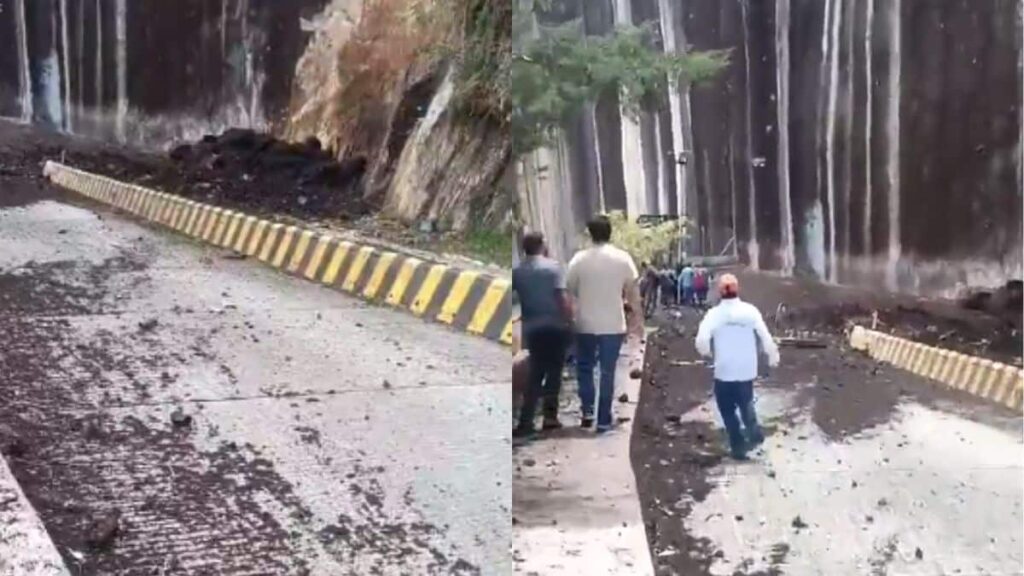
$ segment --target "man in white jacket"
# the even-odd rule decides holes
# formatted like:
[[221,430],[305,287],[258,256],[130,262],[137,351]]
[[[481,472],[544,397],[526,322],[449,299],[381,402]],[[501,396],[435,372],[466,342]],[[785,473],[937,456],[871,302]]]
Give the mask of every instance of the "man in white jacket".
[[720,303],[707,312],[699,327],[695,345],[701,356],[713,357],[716,402],[729,437],[732,457],[744,461],[748,450],[761,444],[764,439],[759,427],[753,401],[753,381],[758,377],[758,341],[767,358],[769,366],[774,367],[779,364],[779,352],[758,308],[739,299],[739,282],[733,274],[725,274],[719,280]]

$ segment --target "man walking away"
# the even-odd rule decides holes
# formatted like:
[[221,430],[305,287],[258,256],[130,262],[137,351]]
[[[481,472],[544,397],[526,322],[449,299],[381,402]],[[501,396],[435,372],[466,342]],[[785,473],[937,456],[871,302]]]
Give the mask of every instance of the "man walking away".
[[640,293],[643,305],[643,313],[645,318],[649,318],[653,316],[657,306],[657,300],[659,287],[659,283],[657,271],[646,263],[643,263],[642,267],[640,283]]
[[[728,434],[732,457],[743,461],[749,449],[762,443],[764,439],[759,427],[754,406],[753,383],[758,374],[758,340],[771,368],[779,364],[779,352],[758,308],[739,299],[739,286],[737,278],[731,274],[724,274],[719,281],[720,303],[706,313],[699,327],[696,342],[697,351],[703,356],[714,358],[714,391],[717,405]],[[741,432],[740,420],[746,433]]]
[[649,273],[650,268],[647,262],[643,262],[639,272],[640,276],[639,285],[639,289],[642,301],[646,298],[646,296],[649,284]]
[[529,379],[520,413],[519,423],[513,435],[517,438],[534,434],[534,420],[537,402],[544,397],[544,430],[561,428],[558,418],[559,393],[569,333],[568,327],[571,316],[571,308],[565,289],[565,279],[561,266],[554,260],[547,258],[543,235],[533,232],[525,235],[521,243],[525,258],[512,274],[512,289],[518,296],[522,312],[522,329],[524,344],[529,353]]
[[670,268],[666,268],[661,271],[660,277],[662,300],[663,306],[667,307],[675,303],[676,285],[676,279],[671,269]]
[[569,293],[576,298],[576,332],[578,383],[582,409],[582,427],[587,428],[593,425],[595,397],[594,382],[594,365],[597,358],[600,368],[600,399],[597,411],[597,432],[602,433],[610,429],[612,424],[612,403],[616,365],[627,330],[623,301],[625,300],[634,312],[630,315],[631,333],[642,335],[643,324],[642,315],[635,312],[640,310],[636,268],[629,254],[610,244],[612,228],[608,218],[600,215],[588,223],[587,227],[594,246],[579,252],[573,257],[568,267],[567,282]]
[[679,280],[680,291],[682,295],[682,305],[687,306],[692,305],[694,294],[693,290],[694,282],[694,268],[687,262],[680,273]]
[[697,307],[704,307],[706,303],[709,289],[707,270],[702,267],[694,268],[693,283],[693,290],[695,297]]

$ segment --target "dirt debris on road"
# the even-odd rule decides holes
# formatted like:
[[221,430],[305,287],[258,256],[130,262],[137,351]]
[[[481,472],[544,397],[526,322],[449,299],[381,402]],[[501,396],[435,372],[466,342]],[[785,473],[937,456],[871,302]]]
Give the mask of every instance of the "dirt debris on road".
[[116,509],[110,512],[104,513],[99,515],[91,521],[86,539],[86,543],[90,548],[100,550],[110,547],[117,535],[120,529],[120,512]]
[[[222,538],[243,537],[248,542],[244,556],[220,555],[225,570],[236,560],[282,573],[294,573],[298,563],[286,560],[291,555],[287,531],[260,509],[258,490],[240,490],[232,478],[245,477],[250,488],[260,487],[289,506],[301,506],[292,495],[291,487],[267,467],[259,467],[259,452],[239,453],[226,450],[206,455],[198,451],[186,436],[170,433],[132,416],[121,417],[93,406],[90,396],[111,387],[111,377],[132,372],[134,363],[158,365],[188,363],[189,358],[170,359],[154,349],[149,358],[126,358],[113,351],[106,336],[90,343],[70,340],[71,318],[82,314],[116,314],[117,302],[108,291],[110,278],[122,273],[138,274],[146,268],[135,256],[130,254],[94,266],[67,262],[26,266],[17,274],[0,274],[0,329],[18,344],[6,347],[0,357],[0,386],[13,394],[0,405],[0,420],[17,431],[27,457],[10,459],[11,468],[28,499],[32,502],[74,574],[110,573],[161,567],[157,555],[182,556],[197,542],[175,539],[175,534],[220,534]],[[234,494],[234,513],[223,515],[224,495]],[[50,366],[75,366],[56,381]],[[158,525],[163,544],[146,544]],[[110,397],[110,401],[135,402],[140,400]],[[189,502],[186,507],[177,499],[187,493]]]
[[[84,204],[41,179],[40,159],[80,153],[96,162],[111,160],[107,170],[129,169],[148,174],[152,158],[75,139],[0,123],[0,219],[0,317],[0,329],[11,341],[0,350],[0,421],[18,434],[0,433],[0,444],[14,476],[72,574],[153,573],[233,574],[386,573],[400,566],[425,573],[478,574],[480,558],[494,555],[485,530],[475,542],[429,507],[453,488],[441,481],[413,492],[402,463],[387,471],[375,461],[401,460],[340,446],[331,432],[346,423],[326,416],[320,405],[346,385],[320,391],[295,389],[287,380],[293,363],[289,357],[273,375],[256,373],[268,391],[225,356],[224,344],[234,337],[257,349],[276,339],[289,346],[287,317],[258,322],[233,303],[207,306],[204,299],[232,298],[269,310],[266,301],[251,302],[268,289],[257,278],[227,271],[245,264],[208,259],[175,242]],[[288,429],[261,443],[234,406],[235,401],[274,404],[288,421]],[[216,286],[238,281],[249,288],[249,297],[238,297],[238,288],[201,290],[188,281],[168,281],[168,260],[193,257],[199,273],[217,276]],[[391,334],[377,321],[365,321],[368,335]],[[340,312],[320,303],[315,315],[335,319]],[[336,527],[330,543],[318,539],[318,531],[328,525]],[[402,373],[387,374],[395,389],[408,387]],[[421,348],[417,353],[444,361],[452,355]],[[308,483],[325,483],[315,497],[310,496]],[[295,472],[296,460],[312,474],[308,477]],[[296,297],[320,302],[300,289]],[[273,399],[297,397],[289,406]],[[356,430],[365,433],[362,416]]]
[[[753,294],[744,292],[772,324],[777,336],[784,336],[792,332],[808,332],[812,334],[839,334],[854,323],[915,341],[1014,365],[1021,366],[1024,343],[1024,317],[1011,296],[1003,297],[1004,305],[975,310],[963,306],[961,301],[921,298],[826,284],[804,279],[785,279],[766,275],[740,274],[742,286],[757,286]],[[1005,293],[1009,291],[1004,287],[996,292]]]
[[285,142],[248,129],[230,129],[220,135],[207,135],[197,142],[178,145],[166,154],[120,148],[93,140],[37,130],[9,123],[0,123],[0,178],[27,180],[22,189],[0,190],[0,206],[17,194],[19,198],[39,199],[42,193],[52,195],[42,183],[41,170],[45,160],[56,160],[80,169],[204,202],[263,215],[286,215],[306,219],[311,218],[352,220],[374,212],[378,207],[364,200],[360,186],[366,162],[361,158],[338,162],[312,142],[298,144]]
[[192,423],[192,416],[185,413],[181,407],[178,407],[171,413],[170,420],[175,427],[184,428],[190,427]]
[[27,450],[25,443],[17,432],[9,426],[0,424],[0,455],[10,458],[19,458],[25,455]]
[[[918,302],[915,308],[902,308],[904,297],[844,299],[842,294],[802,285],[797,281],[746,275],[741,280],[743,298],[759,306],[778,332],[780,323],[797,334],[813,334],[813,340],[825,346],[785,348],[782,363],[758,384],[763,389],[788,392],[829,441],[840,442],[890,421],[899,404],[907,399],[934,408],[976,404],[980,401],[964,392],[952,390],[876,362],[847,348],[843,332],[851,321],[868,321],[877,309],[891,331],[910,336],[926,326],[961,327],[957,342],[968,349],[985,340],[989,345],[981,348],[999,359],[1012,350],[1013,327],[1006,330],[1007,342],[993,338],[991,330],[1000,330],[1003,318],[958,308],[955,303]],[[711,374],[695,351],[692,336],[701,317],[697,311],[683,310],[679,315],[663,314],[655,320],[661,329],[649,338],[642,388],[631,445],[631,460],[636,474],[648,539],[658,574],[710,575],[712,565],[723,556],[714,542],[688,532],[683,521],[714,489],[710,471],[729,463],[723,432],[716,428],[717,413],[699,421],[679,417],[707,405],[712,398]],[[765,560],[771,567],[766,574],[784,574],[788,550]],[[764,424],[765,435],[789,434],[790,423],[781,421]],[[801,302],[783,318],[773,318],[782,303]],[[795,528],[808,530],[807,514],[792,521]],[[774,471],[768,470],[768,478],[777,478]],[[748,576],[763,572],[741,572]]]
[[[198,447],[196,436],[215,438],[220,433],[201,417],[202,403],[146,414],[149,396],[134,382],[148,373],[157,380],[168,379],[196,363],[217,362],[203,333],[197,334],[192,356],[164,348],[164,342],[137,337],[137,322],[121,322],[122,334],[104,329],[88,340],[75,338],[76,317],[118,317],[125,303],[113,290],[129,277],[145,282],[148,263],[133,247],[126,247],[124,256],[96,264],[69,262],[27,265],[14,274],[0,273],[0,329],[17,343],[0,352],[0,387],[13,393],[11,399],[0,404],[0,421],[16,433],[23,457],[9,458],[11,469],[73,574],[158,573],[168,561],[202,574],[262,573],[308,575],[311,544],[295,535],[300,528],[330,536],[319,545],[343,567],[370,561],[376,571],[428,558],[430,573],[479,574],[481,569],[441,545],[446,528],[412,517],[397,518],[386,503],[390,496],[380,478],[384,467],[347,462],[353,469],[343,480],[349,495],[344,501],[366,517],[341,514],[323,530],[312,524],[312,510],[259,447],[224,440],[213,451]],[[298,426],[299,442],[319,448],[322,432],[311,426]],[[410,510],[416,506],[411,490],[403,496]],[[115,345],[122,338],[135,339],[132,348]],[[293,519],[286,525],[268,506]],[[9,442],[16,436],[0,429],[0,436]]]

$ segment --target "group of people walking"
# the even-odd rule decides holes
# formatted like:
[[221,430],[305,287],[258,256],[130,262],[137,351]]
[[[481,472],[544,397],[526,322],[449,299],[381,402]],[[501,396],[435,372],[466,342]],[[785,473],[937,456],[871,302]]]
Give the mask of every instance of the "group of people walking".
[[644,262],[641,267],[642,272],[640,288],[646,318],[652,316],[659,303],[663,306],[681,305],[702,308],[706,306],[713,275],[710,270],[687,263],[679,264],[674,270],[670,268],[659,269]]
[[[523,339],[529,354],[529,380],[514,437],[534,435],[534,418],[537,404],[543,397],[544,411],[543,429],[562,428],[557,412],[565,354],[571,339],[575,345],[577,376],[582,411],[581,426],[585,428],[595,427],[597,433],[607,432],[612,426],[612,402],[616,365],[627,334],[642,336],[643,324],[637,314],[625,315],[624,302],[637,311],[641,302],[637,284],[638,272],[629,254],[610,244],[612,225],[606,217],[600,216],[588,223],[587,227],[593,246],[575,253],[563,275],[561,265],[548,257],[541,233],[527,233],[521,243],[526,258],[512,273],[512,287],[520,301]],[[594,390],[594,365],[600,368],[599,391]]]
[[[559,398],[567,348],[574,343],[581,410],[581,426],[601,433],[611,430],[616,366],[627,333],[640,337],[643,333],[643,319],[639,313],[627,314],[625,309],[640,310],[641,288],[651,291],[654,279],[662,277],[645,263],[641,279],[630,255],[611,244],[612,228],[608,218],[599,215],[586,225],[593,245],[574,254],[565,272],[558,262],[549,258],[542,234],[529,232],[522,240],[523,262],[513,270],[512,287],[520,301],[523,341],[529,354],[528,379],[514,437],[530,437],[536,434],[535,421],[537,404],[543,402],[543,430],[561,429]],[[779,364],[779,351],[757,307],[739,299],[739,281],[733,274],[724,274],[718,278],[719,303],[706,313],[700,324],[695,344],[698,353],[713,360],[714,394],[734,459],[746,459],[748,451],[764,442],[754,407],[753,385],[758,376],[759,351],[764,353],[771,367]],[[711,278],[707,271],[684,264],[675,276],[674,290],[678,303],[705,302]],[[594,389],[594,368],[599,367],[599,390]]]

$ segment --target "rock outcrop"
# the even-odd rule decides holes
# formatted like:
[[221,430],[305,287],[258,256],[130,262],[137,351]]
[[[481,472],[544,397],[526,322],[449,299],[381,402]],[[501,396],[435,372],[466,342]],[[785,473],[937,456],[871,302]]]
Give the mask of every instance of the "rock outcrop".
[[434,17],[423,23],[415,20],[418,10],[444,10],[418,0],[335,0],[319,19],[319,29],[299,64],[291,117],[285,131],[292,140],[316,135],[341,157],[358,156],[369,158],[365,195],[383,206],[383,215],[410,223],[429,219],[445,229],[463,230],[475,225],[500,225],[510,223],[511,190],[502,185],[511,157],[511,141],[502,116],[477,114],[464,104],[460,91],[467,35],[471,35],[478,10],[492,9],[499,3],[493,0],[457,0],[441,3],[453,13],[442,19]]

